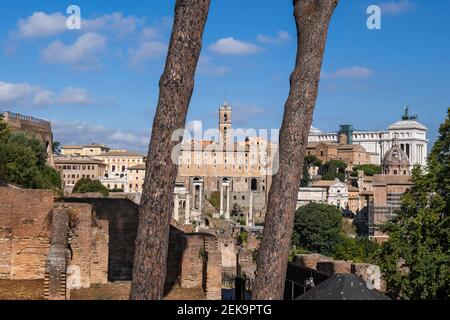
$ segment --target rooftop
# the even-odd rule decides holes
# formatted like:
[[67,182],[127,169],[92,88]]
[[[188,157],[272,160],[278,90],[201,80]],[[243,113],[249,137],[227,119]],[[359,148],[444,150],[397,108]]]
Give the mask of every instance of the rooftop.
[[115,157],[113,156],[120,157],[145,157],[141,154],[136,152],[122,151],[113,151],[109,152],[103,153],[97,156],[100,157]]
[[386,296],[379,291],[374,289],[369,289],[364,281],[359,277],[353,274],[350,275],[346,274],[339,274],[331,277],[298,298],[297,300],[390,300],[390,298]]
[[109,149],[106,145],[102,144],[93,143],[89,145],[85,145],[82,147],[87,148],[102,148]]
[[55,165],[56,164],[67,164],[71,163],[82,164],[96,164],[103,165],[102,161],[87,157],[79,156],[59,156],[54,158]]
[[144,164],[140,164],[132,167],[129,167],[128,170],[146,170],[146,165]]

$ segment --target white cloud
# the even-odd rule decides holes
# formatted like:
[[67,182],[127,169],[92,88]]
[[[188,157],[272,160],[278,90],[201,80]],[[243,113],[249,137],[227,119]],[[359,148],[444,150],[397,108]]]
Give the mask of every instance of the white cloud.
[[35,12],[30,16],[25,19],[20,19],[17,24],[18,28],[17,35],[21,38],[32,38],[45,37],[57,35],[62,33],[66,31],[66,17],[60,13],[48,14],[41,12]]
[[399,1],[393,1],[381,3],[380,5],[382,12],[388,14],[395,15],[407,12],[413,10],[416,6],[414,2],[407,0],[403,0]]
[[14,83],[0,82],[0,104],[5,105],[14,105],[19,104],[28,100],[32,96],[40,91],[40,87],[26,83]]
[[94,143],[102,143],[116,149],[124,149],[141,152],[145,153],[148,149],[150,139],[150,135],[148,131],[143,132],[133,131],[125,131],[104,127],[106,126],[81,121],[69,122],[55,120],[51,122],[55,141],[59,141],[64,145],[73,145]]
[[335,79],[342,78],[359,79],[368,78],[372,76],[373,76],[373,71],[369,69],[368,68],[355,66],[356,67],[354,67],[339,69],[332,73],[322,72],[322,77],[325,79]]
[[[48,14],[43,12],[34,12],[32,15],[24,19],[20,19],[17,24],[18,29],[15,33],[20,38],[31,38],[48,37],[58,35],[68,31],[66,24],[67,17],[61,13],[57,12],[52,14]],[[134,16],[125,16],[120,12],[114,12],[110,14],[105,14],[96,18],[90,19],[86,19],[82,18],[81,23],[81,32],[104,32],[121,37],[135,33],[139,25],[143,24],[143,21]]]
[[105,48],[106,40],[104,36],[94,33],[87,33],[82,35],[72,44],[67,46],[60,41],[55,41],[41,51],[41,55],[44,62],[51,64],[63,64],[70,65],[80,70],[98,69],[101,65],[99,56]]
[[198,67],[198,71],[200,74],[216,76],[221,76],[226,74],[230,72],[230,68],[220,65],[216,65],[213,60],[213,59],[208,56],[204,55],[200,57]]
[[253,103],[234,103],[232,106],[234,110],[233,117],[233,122],[237,124],[237,125],[241,125],[244,126],[248,124],[250,120],[254,118],[260,116],[268,114],[268,110]]
[[57,95],[51,91],[45,90],[39,92],[35,95],[33,100],[33,104],[38,105],[88,105],[97,101],[91,97],[87,89],[74,87],[65,87],[61,93],[62,94]]
[[72,87],[65,87],[60,94],[57,94],[52,91],[33,84],[25,83],[14,83],[0,82],[0,104],[14,106],[38,106],[61,105],[88,105],[97,101],[89,95],[88,90],[82,88]]
[[215,53],[226,55],[245,55],[257,53],[263,49],[258,46],[249,42],[246,42],[234,39],[233,37],[229,37],[225,38],[219,40],[213,44],[208,47],[209,50]]
[[144,61],[158,58],[164,56],[167,52],[168,48],[167,44],[161,41],[147,41],[139,44],[137,48],[130,48],[128,52],[129,57],[128,62],[129,66],[133,68],[138,70],[142,69],[142,65]]
[[97,18],[92,19],[82,20],[82,30],[89,32],[94,32],[107,31],[108,33],[112,33],[120,37],[136,33],[138,26],[143,22],[134,16],[125,16],[120,12],[113,12],[115,13],[107,14],[103,15]]
[[154,27],[147,27],[143,29],[141,34],[141,38],[144,40],[156,39],[161,37],[161,31]]
[[258,41],[265,44],[278,44],[286,42],[290,40],[291,38],[290,34],[288,32],[284,31],[278,31],[275,37],[271,37],[266,35],[258,35],[257,37],[257,41]]

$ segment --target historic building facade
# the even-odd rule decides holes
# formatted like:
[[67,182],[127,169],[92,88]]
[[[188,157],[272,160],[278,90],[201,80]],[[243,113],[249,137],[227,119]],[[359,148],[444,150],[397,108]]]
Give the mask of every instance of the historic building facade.
[[413,186],[411,178],[410,162],[407,154],[399,145],[395,137],[392,142],[393,146],[386,154],[381,164],[383,174],[378,174],[373,176],[370,190],[365,190],[361,193],[366,199],[366,204],[368,207],[368,218],[369,236],[374,240],[382,242],[387,239],[387,235],[380,231],[379,227],[393,217],[401,207],[401,198],[404,193]]
[[309,143],[318,143],[325,142],[338,143],[341,134],[344,133],[350,138],[348,144],[357,144],[362,146],[369,154],[376,154],[376,164],[380,165],[388,150],[392,149],[393,143],[393,139],[396,138],[400,147],[407,155],[410,161],[410,166],[419,165],[426,165],[428,140],[427,135],[428,129],[417,121],[417,116],[409,116],[409,108],[407,108],[401,120],[393,124],[386,130],[377,130],[371,131],[353,130],[353,126],[349,125],[341,126],[340,132],[323,132],[313,127],[310,134],[309,139]]
[[[128,178],[129,168],[144,164],[144,156],[141,154],[135,152],[131,152],[123,150],[118,150],[116,151],[111,151],[97,155],[93,156],[93,158],[102,161],[106,166],[106,170],[104,175],[100,179],[101,183],[109,189],[112,190],[121,190],[125,191],[128,189],[131,182]],[[136,185],[134,182],[134,186]]]
[[64,192],[71,192],[79,180],[84,179],[98,180],[102,178],[106,170],[106,166],[103,162],[87,157],[72,155],[73,156],[57,156],[54,158],[55,166],[56,170],[60,172]]
[[188,190],[191,201],[190,207],[193,212],[202,212],[209,197],[214,193],[220,194],[220,208],[217,215],[230,220],[234,206],[238,206],[252,217],[255,213],[264,211],[272,181],[273,161],[277,151],[278,145],[260,137],[244,137],[244,141],[238,141],[232,127],[232,107],[226,103],[219,110],[219,124],[218,139],[197,141],[193,140],[184,141],[180,147],[179,164],[179,171],[176,184]]
[[61,154],[64,155],[69,155],[90,156],[97,156],[110,151],[110,148],[102,144],[91,143],[93,144],[82,146],[63,146],[61,149]]

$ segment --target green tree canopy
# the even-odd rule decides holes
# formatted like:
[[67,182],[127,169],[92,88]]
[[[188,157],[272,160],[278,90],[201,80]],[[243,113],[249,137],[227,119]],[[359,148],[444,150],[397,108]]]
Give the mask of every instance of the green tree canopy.
[[52,168],[46,165],[46,160],[47,156],[44,145],[37,139],[21,132],[12,133],[5,123],[0,118],[0,178],[6,182],[12,184],[25,188],[42,189],[51,189],[59,191],[61,186],[61,181],[59,173]]
[[3,115],[0,114],[0,143],[5,143],[8,139],[10,135],[10,131],[7,125],[3,120]]
[[309,172],[310,168],[315,167],[319,167],[322,165],[322,161],[316,157],[312,155],[309,155],[305,157],[303,167],[303,172],[301,181],[300,186],[303,187],[308,187],[311,181],[310,173]]
[[353,261],[357,263],[368,263],[377,264],[381,248],[381,245],[369,239],[368,237],[356,238],[341,237],[337,243],[334,251],[332,257],[335,259],[342,260]]
[[353,171],[352,175],[353,177],[357,177],[358,175],[358,171],[364,171],[364,174],[367,176],[372,176],[376,174],[381,174],[382,172],[382,170],[380,166],[369,164],[365,164],[367,165],[360,165],[353,167]]
[[322,165],[322,161],[315,156],[313,155],[307,155],[304,160],[304,164],[309,167],[314,167],[312,166],[320,167]]
[[109,194],[109,191],[100,181],[83,178],[78,181],[75,186],[73,190],[73,193],[78,193],[82,194],[89,193],[100,193],[106,196]]
[[324,204],[318,204],[312,203],[298,209],[295,215],[295,222],[293,238],[293,244],[310,251],[326,255],[333,255],[337,241],[342,235],[342,213],[337,207]]
[[321,168],[322,179],[325,180],[330,180],[328,181],[335,180],[337,177],[340,181],[345,182],[345,171],[347,167],[347,165],[344,161],[338,160],[332,160],[330,161],[325,163]]
[[45,165],[47,158],[47,152],[45,147],[41,141],[23,132],[13,132],[9,138],[9,142],[13,144],[20,145],[30,148],[34,154],[37,161],[37,165],[41,167]]
[[380,260],[383,273],[387,282],[389,294],[393,297],[398,297],[404,299],[450,299],[450,218],[448,214],[449,202],[449,143],[450,109],[447,118],[440,129],[440,136],[434,147],[428,162],[426,172],[419,167],[414,167],[412,179],[415,185],[403,196],[401,208],[396,216],[381,229],[389,234],[389,240],[384,244]]

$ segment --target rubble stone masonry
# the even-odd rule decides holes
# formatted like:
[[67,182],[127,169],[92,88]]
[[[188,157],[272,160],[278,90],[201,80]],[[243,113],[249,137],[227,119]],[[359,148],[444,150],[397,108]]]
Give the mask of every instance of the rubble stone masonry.
[[54,203],[54,195],[52,191],[40,190],[23,190],[12,188],[0,187],[0,279],[21,280],[28,280],[43,279],[45,271],[45,260],[49,250],[50,245],[49,232],[49,215],[52,211]]

